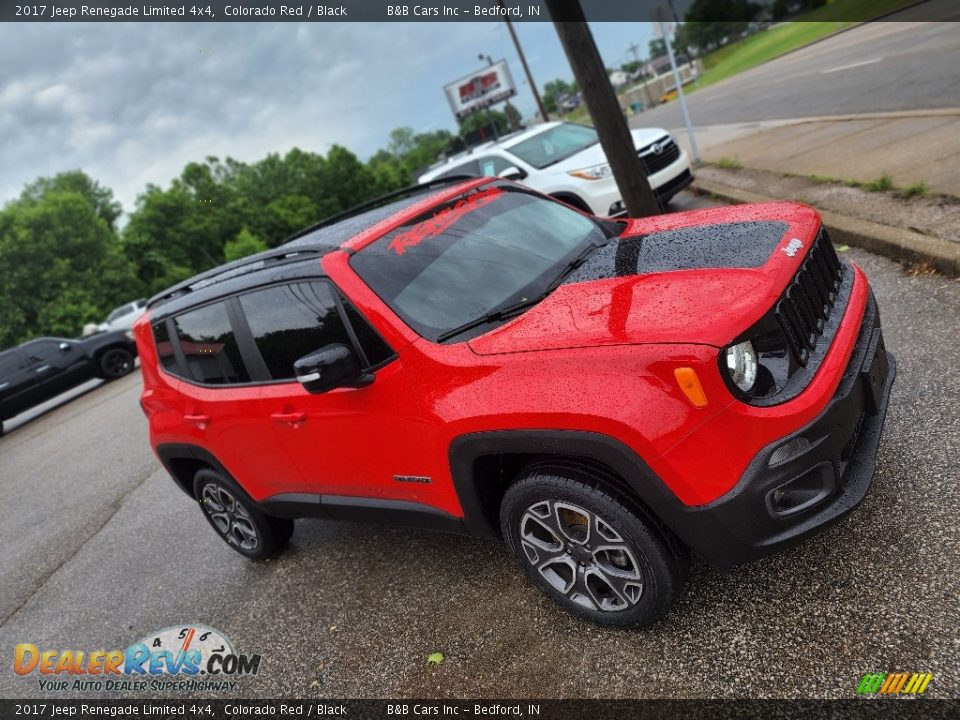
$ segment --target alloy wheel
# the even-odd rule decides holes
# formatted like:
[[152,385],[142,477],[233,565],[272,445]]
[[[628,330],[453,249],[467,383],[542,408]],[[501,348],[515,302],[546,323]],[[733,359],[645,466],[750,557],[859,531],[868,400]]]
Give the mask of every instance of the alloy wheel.
[[640,600],[644,590],[643,577],[635,551],[612,525],[596,514],[573,503],[548,500],[530,505],[522,514],[519,524],[520,542],[527,560],[555,591],[577,604],[589,609],[610,612],[622,611],[632,607]]
[[212,521],[215,527],[228,543],[248,552],[255,550],[260,543],[259,535],[248,511],[234,496],[228,489],[214,483],[207,483],[201,493],[201,505]]

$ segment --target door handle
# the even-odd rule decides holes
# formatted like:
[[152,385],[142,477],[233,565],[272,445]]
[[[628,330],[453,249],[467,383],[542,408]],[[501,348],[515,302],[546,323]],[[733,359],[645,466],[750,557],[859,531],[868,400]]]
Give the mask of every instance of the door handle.
[[189,423],[195,424],[201,429],[205,429],[210,421],[210,416],[206,415],[184,415],[184,420]]
[[35,368],[35,372],[38,373],[42,373],[47,371],[51,368],[50,367],[49,365],[42,365],[42,366]]
[[295,425],[304,422],[306,419],[306,413],[301,411],[295,411],[286,413],[282,412],[271,414],[271,419],[276,422],[281,423],[286,423],[291,425]]

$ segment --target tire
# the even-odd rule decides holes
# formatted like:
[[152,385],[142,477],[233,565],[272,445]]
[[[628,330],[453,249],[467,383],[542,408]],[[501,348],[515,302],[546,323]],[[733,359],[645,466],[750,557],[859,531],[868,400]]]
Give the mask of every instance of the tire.
[[668,612],[680,592],[684,580],[686,555],[682,547],[668,541],[656,525],[631,508],[631,504],[584,472],[548,467],[529,471],[505,491],[500,513],[502,534],[523,569],[538,588],[567,610],[597,624],[620,627],[646,627],[654,624]]
[[208,523],[230,547],[250,559],[261,560],[271,557],[283,549],[293,533],[294,523],[292,519],[271,517],[259,511],[235,481],[211,469],[201,469],[195,474],[194,485],[195,496]]
[[114,347],[106,349],[99,358],[98,365],[101,377],[108,380],[112,380],[117,379],[130,373],[134,370],[135,365],[133,353],[126,349],[121,347]]

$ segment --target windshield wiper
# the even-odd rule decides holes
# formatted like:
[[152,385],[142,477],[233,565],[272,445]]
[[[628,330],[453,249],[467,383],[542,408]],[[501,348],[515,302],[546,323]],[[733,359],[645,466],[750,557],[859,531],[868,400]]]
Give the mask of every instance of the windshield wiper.
[[540,302],[556,289],[571,273],[583,265],[587,259],[593,252],[607,243],[599,243],[591,242],[575,257],[565,265],[563,270],[548,286],[545,291],[534,297],[522,299],[518,302],[492,311],[464,324],[442,333],[437,337],[436,342],[440,343],[477,327],[497,320],[508,319],[520,313],[524,310]]
[[488,313],[457,327],[443,333],[437,337],[437,342],[443,342],[449,339],[474,328],[497,320],[507,319],[518,314],[528,307],[538,303],[545,297],[547,293],[531,298],[525,298],[518,302]]

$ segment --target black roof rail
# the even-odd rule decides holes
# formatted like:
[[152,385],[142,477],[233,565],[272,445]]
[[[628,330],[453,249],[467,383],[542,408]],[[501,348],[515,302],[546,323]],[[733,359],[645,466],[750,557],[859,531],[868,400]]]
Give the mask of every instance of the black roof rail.
[[474,179],[481,177],[473,174],[457,174],[435,179],[424,183],[403,188],[378,197],[364,203],[352,207],[328,217],[313,225],[303,229],[288,237],[280,246],[318,230],[367,211],[375,209],[393,200],[407,196],[416,192]]
[[298,259],[325,254],[335,248],[330,245],[312,247],[286,248],[282,246],[236,260],[216,267],[193,276],[155,295],[148,300],[147,308],[152,307],[158,303],[192,291],[195,287],[205,281],[241,268],[248,265],[253,265],[258,263],[277,262],[294,257]]

